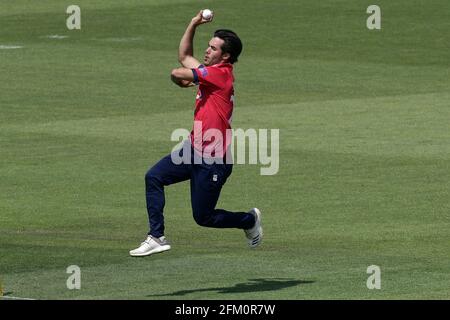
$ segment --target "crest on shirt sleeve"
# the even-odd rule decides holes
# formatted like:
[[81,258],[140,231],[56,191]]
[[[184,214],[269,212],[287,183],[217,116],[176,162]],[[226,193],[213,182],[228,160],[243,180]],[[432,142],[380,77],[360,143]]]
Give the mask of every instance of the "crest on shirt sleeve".
[[206,68],[204,67],[200,67],[199,70],[204,78],[205,77],[208,75],[208,72]]

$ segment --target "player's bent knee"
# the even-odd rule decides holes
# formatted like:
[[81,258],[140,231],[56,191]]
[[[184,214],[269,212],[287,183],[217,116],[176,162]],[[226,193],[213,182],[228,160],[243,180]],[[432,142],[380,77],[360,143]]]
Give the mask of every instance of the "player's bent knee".
[[145,179],[146,183],[159,183],[161,180],[159,176],[155,171],[155,170],[150,169],[145,175]]
[[194,212],[194,219],[196,223],[200,226],[207,227],[211,226],[213,221],[212,217],[209,213],[201,212]]

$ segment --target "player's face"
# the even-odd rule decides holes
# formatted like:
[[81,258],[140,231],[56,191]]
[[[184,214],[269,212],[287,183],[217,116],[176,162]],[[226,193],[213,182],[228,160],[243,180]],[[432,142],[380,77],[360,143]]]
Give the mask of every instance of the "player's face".
[[220,63],[224,59],[221,47],[224,42],[225,41],[217,37],[215,37],[210,40],[207,48],[205,51],[204,59],[203,63],[205,66],[209,66]]

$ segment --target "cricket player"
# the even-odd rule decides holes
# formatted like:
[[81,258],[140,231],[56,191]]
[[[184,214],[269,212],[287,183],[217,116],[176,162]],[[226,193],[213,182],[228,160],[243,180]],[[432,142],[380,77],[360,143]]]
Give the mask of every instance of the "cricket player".
[[[164,235],[164,220],[163,211],[165,203],[164,187],[179,182],[190,180],[191,202],[194,220],[201,226],[216,228],[238,228],[244,230],[249,246],[253,248],[262,242],[261,210],[254,208],[247,212],[233,212],[215,208],[223,185],[232,172],[232,163],[226,160],[231,142],[227,137],[227,129],[231,129],[234,98],[233,77],[233,66],[242,50],[242,43],[238,36],[230,30],[216,30],[205,51],[202,64],[193,55],[193,40],[197,26],[213,21],[211,16],[208,20],[203,18],[201,10],[190,22],[180,42],[178,58],[182,66],[172,71],[171,80],[180,87],[198,86],[194,116],[194,129],[191,133],[189,139],[181,149],[175,152],[176,156],[188,160],[181,163],[174,163],[174,154],[170,154],[163,158],[146,173],[145,179],[147,208],[150,230],[147,237],[138,248],[130,251],[130,256],[145,256],[169,250],[171,247]],[[216,132],[213,138],[204,136],[206,132]]]

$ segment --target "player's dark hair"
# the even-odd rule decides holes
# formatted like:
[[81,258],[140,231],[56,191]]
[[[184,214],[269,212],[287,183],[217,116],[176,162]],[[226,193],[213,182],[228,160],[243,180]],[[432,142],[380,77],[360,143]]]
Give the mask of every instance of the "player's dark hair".
[[219,29],[214,32],[214,37],[217,37],[223,40],[224,42],[221,47],[222,53],[227,53],[231,55],[228,61],[232,64],[238,61],[238,57],[242,51],[242,43],[240,39],[235,32],[225,29]]

